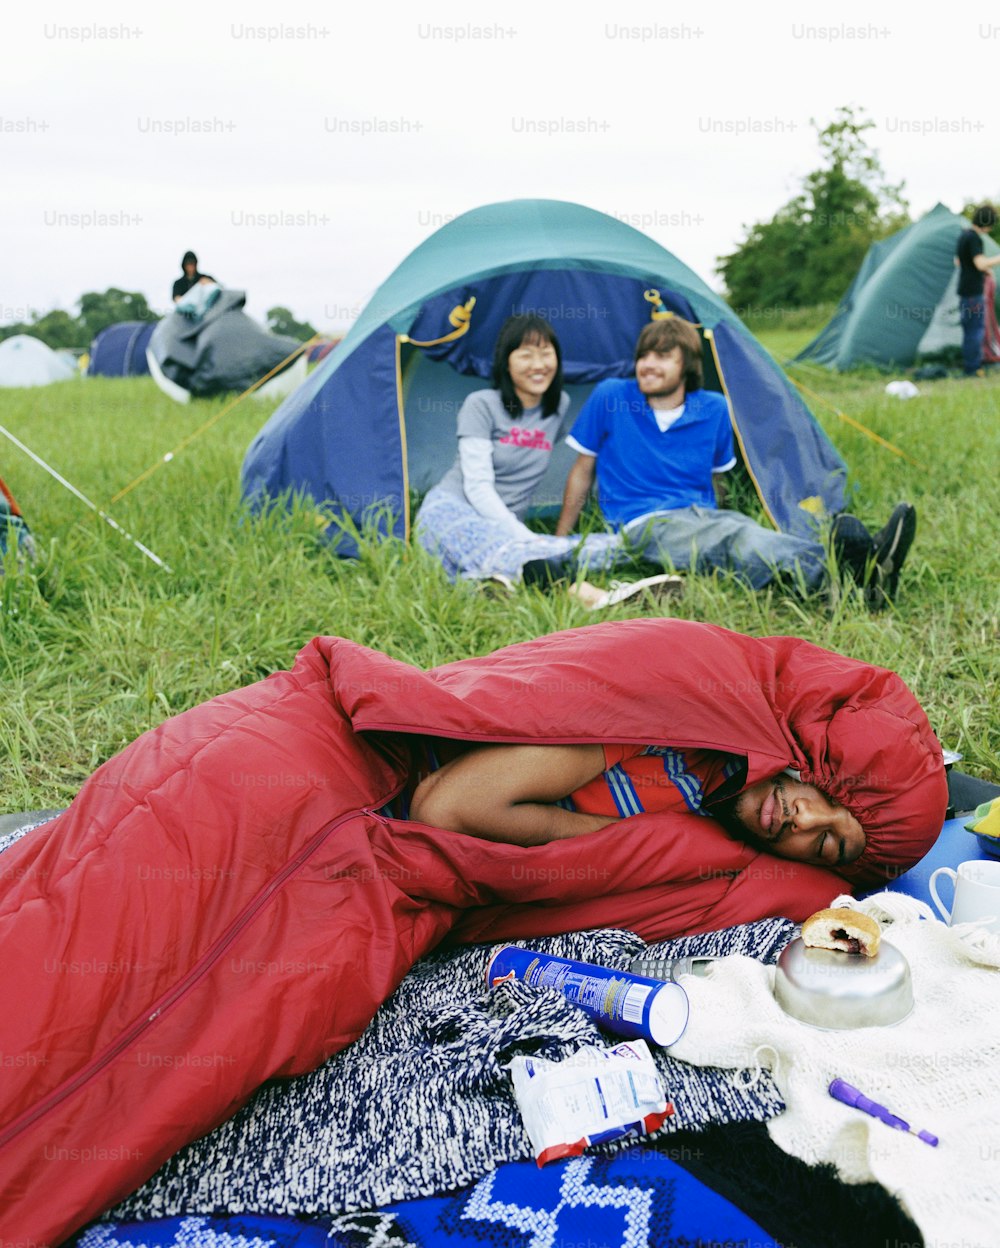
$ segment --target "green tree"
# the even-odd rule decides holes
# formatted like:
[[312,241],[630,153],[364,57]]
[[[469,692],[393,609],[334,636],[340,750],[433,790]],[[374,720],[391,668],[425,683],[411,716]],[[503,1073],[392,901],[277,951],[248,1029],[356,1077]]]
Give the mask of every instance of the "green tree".
[[0,329],[0,341],[16,335],[25,334],[39,339],[54,349],[87,347],[88,341],[78,321],[68,313],[60,309],[55,309],[42,316],[32,310],[30,314],[32,319],[29,323],[19,322],[10,324]]
[[737,308],[799,307],[839,299],[850,282],[870,244],[909,224],[908,206],[902,195],[903,185],[888,185],[877,153],[868,146],[866,132],[875,125],[849,107],[841,107],[832,122],[821,130],[813,119],[824,164],[804,179],[801,193],[780,208],[771,221],[745,227],[746,237],[734,253],[719,258],[716,270],[724,279],[729,300]]
[[23,334],[33,334],[34,325],[19,321],[10,323],[0,328],[0,342],[8,338]]
[[277,306],[268,310],[266,314],[266,321],[268,329],[275,334],[288,336],[304,342],[317,335],[316,329],[307,322],[298,322],[287,308]]
[[130,292],[111,287],[103,293],[89,292],[81,295],[79,319],[84,335],[84,345],[89,345],[93,338],[104,328],[125,321],[154,321],[159,319],[157,314],[149,308],[146,297],[138,292]]
[[39,338],[54,349],[67,348],[85,348],[90,344],[81,323],[62,309],[55,309],[34,321],[30,330],[32,335]]

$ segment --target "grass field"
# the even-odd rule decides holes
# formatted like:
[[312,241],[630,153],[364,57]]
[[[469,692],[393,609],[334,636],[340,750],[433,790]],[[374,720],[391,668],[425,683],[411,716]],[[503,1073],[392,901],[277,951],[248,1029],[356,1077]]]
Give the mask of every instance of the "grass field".
[[[299,647],[316,632],[344,635],[419,665],[437,664],[560,628],[591,623],[595,619],[566,596],[522,588],[510,602],[497,602],[468,585],[452,587],[421,550],[397,542],[367,543],[358,562],[331,556],[308,509],[252,520],[241,508],[237,475],[245,448],[272,408],[246,400],[111,508],[114,518],[172,566],[169,574],[156,566],[2,437],[1,473],[18,498],[38,539],[40,559],[20,573],[10,556],[0,586],[0,658],[5,697],[0,724],[0,812],[64,805],[95,766],[167,715],[289,665]],[[901,497],[917,505],[920,526],[895,608],[872,616],[853,594],[806,603],[774,590],[753,594],[730,580],[692,579],[670,612],[758,634],[791,633],[899,671],[919,696],[945,744],[963,751],[965,770],[984,776],[1000,776],[1000,541],[1000,378],[922,383],[922,397],[905,403],[883,395],[884,377],[858,375],[837,377],[813,369],[794,372],[814,393],[809,405],[851,468],[854,511],[876,528]],[[222,400],[177,407],[148,380],[91,380],[3,393],[1,422],[100,506],[225,406]],[[776,326],[758,331],[777,359],[786,359],[813,335],[810,326]],[[894,443],[917,464],[895,456],[835,414],[834,407]],[[620,618],[656,609],[648,602],[617,608]]]

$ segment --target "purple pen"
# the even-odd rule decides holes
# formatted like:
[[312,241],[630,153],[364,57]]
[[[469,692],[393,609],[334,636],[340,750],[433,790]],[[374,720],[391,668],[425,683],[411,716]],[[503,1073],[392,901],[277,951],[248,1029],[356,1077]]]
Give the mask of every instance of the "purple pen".
[[906,1121],[890,1112],[888,1108],[870,1099],[859,1090],[842,1079],[836,1078],[830,1084],[828,1089],[831,1096],[845,1104],[858,1109],[880,1120],[892,1128],[912,1134],[930,1146],[937,1147],[939,1142],[938,1137],[926,1131],[915,1131]]

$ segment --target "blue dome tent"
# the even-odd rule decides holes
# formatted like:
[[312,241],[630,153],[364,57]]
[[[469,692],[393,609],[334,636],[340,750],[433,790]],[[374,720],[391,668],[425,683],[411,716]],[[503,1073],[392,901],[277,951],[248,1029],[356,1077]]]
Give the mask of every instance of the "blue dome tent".
[[[574,203],[544,200],[517,200],[474,209],[443,226],[412,252],[377,291],[337,350],[273,413],[248,450],[242,470],[243,494],[256,506],[287,491],[300,492],[361,522],[380,512],[383,532],[387,513],[395,536],[409,536],[410,490],[425,490],[442,476],[455,456],[455,422],[464,395],[488,382],[495,339],[502,322],[511,314],[531,311],[550,320],[560,338],[571,420],[594,384],[604,378],[631,376],[635,340],[651,317],[677,314],[700,325],[705,339],[705,384],[726,394],[744,461],[769,519],[782,531],[809,533],[814,515],[843,510],[846,471],[843,463],[783,373],[735,315],[695,274],[652,239],[617,219]],[[564,445],[556,450],[537,502],[557,504],[572,455]]]
[[149,375],[149,369],[146,357],[146,350],[157,321],[127,321],[108,326],[96,335],[90,347],[87,376],[119,377]]

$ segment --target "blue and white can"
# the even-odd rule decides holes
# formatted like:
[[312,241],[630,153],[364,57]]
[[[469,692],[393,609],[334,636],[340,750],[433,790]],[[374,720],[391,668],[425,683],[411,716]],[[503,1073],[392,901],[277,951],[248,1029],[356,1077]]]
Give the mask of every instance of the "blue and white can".
[[689,1002],[686,992],[679,984],[652,979],[597,965],[563,958],[516,946],[503,946],[492,951],[486,974],[487,983],[492,987],[506,980],[515,979],[534,986],[555,988],[610,1032],[630,1038],[642,1038],[664,1047],[674,1044],[686,1030],[689,1013]]

